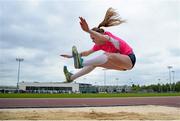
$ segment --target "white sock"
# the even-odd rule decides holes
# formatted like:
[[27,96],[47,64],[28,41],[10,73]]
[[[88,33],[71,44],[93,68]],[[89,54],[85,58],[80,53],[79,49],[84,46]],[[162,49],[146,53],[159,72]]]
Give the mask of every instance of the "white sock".
[[71,76],[71,79],[74,80],[77,78],[82,76],[90,72],[95,69],[95,66],[87,66],[83,67],[80,71],[76,73]]
[[93,65],[94,66],[101,65],[107,62],[108,58],[107,59],[107,55],[103,54],[101,55],[100,55],[92,59],[86,60],[84,60],[82,64],[84,67],[87,66],[92,66]]

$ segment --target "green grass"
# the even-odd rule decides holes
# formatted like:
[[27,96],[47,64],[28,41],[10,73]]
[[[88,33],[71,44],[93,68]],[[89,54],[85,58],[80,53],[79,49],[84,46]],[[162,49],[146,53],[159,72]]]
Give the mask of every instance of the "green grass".
[[127,93],[111,94],[104,93],[98,94],[89,94],[91,93],[85,94],[32,94],[26,93],[23,93],[19,94],[0,94],[0,98],[113,98],[130,97],[154,97],[171,96],[180,96],[180,93]]

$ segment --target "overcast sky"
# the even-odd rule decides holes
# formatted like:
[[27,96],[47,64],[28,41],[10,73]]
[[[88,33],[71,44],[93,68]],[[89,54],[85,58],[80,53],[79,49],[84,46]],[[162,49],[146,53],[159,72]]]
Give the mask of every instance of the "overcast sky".
[[[78,17],[81,16],[85,18],[91,28],[97,26],[102,20],[107,9],[111,7],[115,8],[122,18],[128,22],[115,27],[105,28],[105,30],[110,31],[126,41],[132,46],[137,57],[137,62],[133,70],[123,72],[112,70],[106,70],[106,84],[113,85],[136,84],[145,85],[150,84],[165,83],[169,82],[168,68],[166,67],[169,65],[173,66],[173,70],[175,71],[174,78],[175,82],[180,81],[180,0],[120,0],[116,1],[110,0],[0,0],[0,85],[16,85],[17,81],[18,62],[16,60],[17,57],[25,58],[21,65],[20,81],[31,82],[62,82],[66,79],[63,74],[63,66],[67,65],[69,70],[73,73],[79,71],[73,68],[73,60],[60,57],[59,54],[71,54],[71,48],[75,44],[80,52],[92,48],[93,44],[88,34],[81,30]],[[76,82],[80,82],[100,85],[104,84],[104,70],[101,68],[96,68],[94,71],[87,75],[76,80]],[[103,53],[100,51],[84,59],[92,58],[97,55]]]

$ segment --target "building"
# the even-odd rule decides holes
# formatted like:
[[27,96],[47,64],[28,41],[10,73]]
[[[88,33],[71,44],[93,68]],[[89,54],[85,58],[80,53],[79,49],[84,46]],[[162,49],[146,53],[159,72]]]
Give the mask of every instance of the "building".
[[13,86],[0,86],[0,93],[16,93],[17,91],[17,87]]
[[96,92],[96,88],[91,85],[92,84],[76,83],[70,83],[54,82],[23,82],[19,83],[19,89],[22,90],[23,90],[30,93],[91,93]]
[[116,93],[131,92],[131,87],[129,86],[123,85],[125,86],[94,86],[90,84],[80,83],[72,83],[54,82],[21,82],[18,84],[19,88],[18,90],[17,87],[9,88],[11,87],[1,87],[0,89],[0,93]]
[[98,92],[102,92],[113,93],[118,93],[131,92],[132,90],[131,91],[131,86],[123,85],[125,86],[98,86],[97,89],[98,87]]

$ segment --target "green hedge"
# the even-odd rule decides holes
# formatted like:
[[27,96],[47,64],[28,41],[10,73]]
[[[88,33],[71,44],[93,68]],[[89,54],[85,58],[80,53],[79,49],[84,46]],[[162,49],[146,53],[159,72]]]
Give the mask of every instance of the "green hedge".
[[1,98],[109,98],[126,97],[153,97],[157,96],[155,97],[164,96],[180,96],[180,93],[117,93],[119,94],[115,93],[111,94],[107,93],[100,93],[96,94],[92,93],[94,94],[89,93],[83,94],[37,94],[23,93],[17,94],[19,93],[6,94],[2,94],[1,92],[0,97]]

